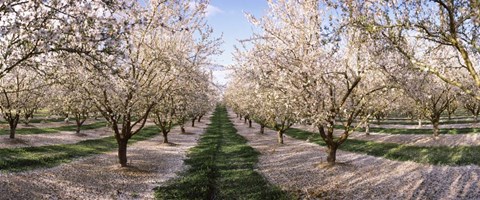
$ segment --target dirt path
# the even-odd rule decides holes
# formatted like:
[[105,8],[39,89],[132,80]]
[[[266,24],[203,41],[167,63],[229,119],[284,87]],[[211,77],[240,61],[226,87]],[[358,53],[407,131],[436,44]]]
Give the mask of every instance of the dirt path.
[[[443,134],[436,138],[429,134],[392,134],[372,133],[368,136],[363,132],[355,132],[349,136],[350,139],[354,139],[370,141],[381,142],[394,143],[410,145],[415,146],[475,146],[480,145],[480,134],[459,134],[455,135],[449,134]],[[294,128],[315,132],[317,132],[314,127],[310,126],[302,125],[295,125]],[[339,135],[343,132],[340,130],[336,130],[335,134]]]
[[153,188],[176,176],[176,173],[184,169],[183,161],[186,155],[187,150],[196,144],[200,134],[205,131],[210,115],[200,123],[196,123],[196,127],[186,127],[187,134],[180,134],[179,127],[174,128],[169,135],[169,140],[177,145],[161,145],[163,138],[159,135],[149,140],[137,142],[128,148],[128,156],[131,167],[121,169],[117,161],[116,152],[111,152],[81,159],[52,168],[35,170],[27,172],[18,173],[0,174],[0,199],[153,199]]
[[261,153],[257,167],[260,172],[272,183],[278,185],[283,189],[298,193],[305,199],[480,199],[480,167],[474,165],[458,167],[436,166],[407,162],[392,161],[387,159],[342,151],[338,150],[337,157],[338,165],[328,168],[324,163],[326,159],[326,149],[318,145],[286,137],[284,145],[277,145],[275,132],[267,129],[265,135],[258,134],[258,128],[256,124],[254,129],[250,128],[238,119],[233,118],[234,114],[229,113],[239,133],[249,140],[249,144]]

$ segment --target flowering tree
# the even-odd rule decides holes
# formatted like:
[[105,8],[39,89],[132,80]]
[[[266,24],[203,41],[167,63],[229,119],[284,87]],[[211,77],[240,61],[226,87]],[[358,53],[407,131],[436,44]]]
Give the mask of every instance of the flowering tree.
[[230,94],[230,104],[234,104],[240,113],[244,116],[246,120],[256,119],[261,125],[261,129],[267,126],[276,130],[279,144],[283,144],[283,133],[287,130],[296,122],[297,116],[293,105],[296,103],[295,98],[292,98],[290,91],[284,86],[288,74],[281,68],[277,70],[275,68],[281,61],[275,58],[267,57],[269,54],[264,42],[259,40],[250,40],[258,43],[253,43],[253,49],[248,49],[244,48],[244,51],[238,50],[236,55],[237,63],[235,67],[234,82],[232,82],[227,90]]
[[[386,78],[381,71],[376,69],[375,62],[377,49],[372,44],[375,40],[362,31],[348,25],[348,13],[344,13],[337,6],[335,2],[314,0],[300,2],[291,0],[284,0],[280,1],[269,1],[269,11],[266,17],[259,20],[251,17],[251,21],[259,27],[262,31],[254,36],[250,41],[253,47],[248,58],[256,60],[255,65],[260,70],[254,70],[259,78],[259,88],[272,88],[270,97],[273,102],[272,106],[286,106],[273,110],[290,111],[300,121],[313,124],[318,127],[319,133],[327,145],[329,153],[327,161],[333,164],[336,159],[336,151],[347,139],[354,129],[351,124],[366,108],[373,95],[387,90],[388,86],[385,82]],[[339,119],[343,120],[344,133],[339,137],[333,137],[334,128]]]
[[76,1],[54,0],[5,0],[0,3],[0,78],[4,76],[10,71],[17,67],[32,67],[37,69],[42,72],[44,65],[35,65],[25,64],[33,61],[44,63],[49,60],[44,55],[53,52],[66,52],[85,55],[91,58],[89,59],[97,60],[100,53],[112,52],[115,41],[119,32],[121,24],[113,23],[115,20],[114,12],[124,9],[128,5],[121,2],[109,2],[98,0],[82,0]]
[[82,88],[77,86],[77,85],[81,84],[72,79],[73,76],[68,76],[67,80],[63,81],[62,80],[62,84],[57,84],[50,87],[52,97],[49,98],[49,104],[48,106],[51,112],[62,115],[67,116],[73,116],[75,120],[77,128],[75,133],[80,134],[81,127],[88,118],[97,111],[92,100],[83,92]]
[[386,89],[381,91],[378,91],[376,95],[380,98],[370,98],[369,101],[364,104],[362,111],[359,116],[361,120],[359,123],[363,123],[365,128],[365,134],[370,136],[370,121],[372,118],[376,118],[377,122],[383,117],[388,115],[394,112],[402,112],[405,110],[400,108],[403,105],[405,105],[405,101],[402,101],[403,94],[398,91],[400,90],[392,86],[390,89]]
[[474,121],[477,122],[478,122],[478,116],[480,113],[480,102],[476,99],[469,96],[464,96],[460,99],[462,99],[462,105],[467,111],[471,113],[474,118]]
[[154,123],[159,127],[162,132],[164,140],[163,143],[169,143],[168,138],[168,134],[174,124],[179,124],[181,127],[182,133],[185,133],[184,124],[187,119],[191,118],[193,127],[196,119],[198,119],[209,111],[212,110],[215,105],[215,99],[209,98],[215,95],[211,89],[209,84],[211,80],[201,72],[193,73],[191,72],[186,74],[181,75],[175,79],[173,85],[167,93],[166,96],[157,103],[152,112]]
[[456,98],[452,98],[457,95],[455,90],[452,86],[445,83],[433,77],[427,73],[421,73],[413,72],[413,74],[408,74],[408,77],[400,78],[403,90],[405,95],[412,99],[415,104],[410,106],[420,112],[422,116],[430,120],[433,126],[433,135],[438,138],[439,134],[439,126],[440,118],[443,112],[445,112],[455,99]]
[[43,88],[45,87],[45,83],[42,78],[34,72],[18,68],[19,69],[14,69],[3,77],[0,81],[1,94],[0,97],[0,111],[4,119],[8,122],[10,129],[10,138],[14,140],[16,128],[20,119],[24,115],[29,116],[33,115],[33,112],[39,108],[43,94]]
[[[363,16],[355,19],[360,27],[382,40],[384,45],[389,46],[410,63],[410,67],[426,71],[479,100],[480,100],[480,78],[478,74],[480,50],[480,5],[479,1],[457,0],[435,0],[433,1],[363,1],[361,5],[363,9]],[[430,52],[437,52],[435,55]]]
[[102,54],[100,58],[82,54],[73,56],[69,54],[69,59],[81,63],[75,66],[65,65],[66,71],[69,69],[76,70],[83,91],[93,103],[96,108],[109,123],[114,133],[119,147],[118,151],[119,161],[122,167],[127,165],[127,145],[130,138],[140,132],[145,125],[148,117],[159,101],[165,98],[181,72],[187,71],[194,66],[186,64],[191,58],[192,45],[198,36],[202,42],[205,36],[211,43],[210,36],[211,30],[205,28],[204,17],[205,9],[208,2],[202,0],[193,5],[190,1],[181,1],[169,2],[151,0],[144,6],[134,2],[128,5],[128,10],[121,10],[113,14],[115,18],[112,22],[118,29],[118,39],[114,51]]

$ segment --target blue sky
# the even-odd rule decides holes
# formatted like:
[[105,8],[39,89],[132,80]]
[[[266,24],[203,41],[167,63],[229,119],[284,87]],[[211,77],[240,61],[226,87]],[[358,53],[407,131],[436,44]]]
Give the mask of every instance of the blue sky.
[[[223,39],[224,43],[221,47],[224,53],[214,58],[215,63],[223,65],[229,65],[233,64],[233,59],[232,54],[234,50],[234,45],[239,45],[238,40],[249,38],[252,34],[252,25],[249,23],[244,14],[245,12],[250,13],[257,17],[263,16],[268,6],[266,0],[211,0],[208,9],[207,18],[208,22],[214,30],[216,36],[220,36],[223,32]],[[214,75],[218,82],[223,84],[226,83],[226,71],[215,71]]]

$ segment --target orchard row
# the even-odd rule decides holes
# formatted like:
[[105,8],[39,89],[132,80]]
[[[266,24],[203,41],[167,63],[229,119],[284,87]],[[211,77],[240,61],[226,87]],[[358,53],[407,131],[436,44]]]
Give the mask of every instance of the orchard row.
[[219,92],[212,82],[212,75],[208,68],[210,64],[210,56],[219,53],[220,39],[213,37],[211,28],[206,24],[205,15],[208,2],[203,0],[195,1],[186,0],[174,1],[153,0],[144,2],[124,0],[105,1],[99,0],[82,0],[78,1],[62,0],[9,0],[0,2],[0,112],[4,119],[9,122],[11,139],[15,138],[15,130],[20,118],[30,119],[36,110],[48,108],[53,114],[66,115],[75,118],[79,127],[91,115],[97,113],[104,117],[114,132],[118,145],[119,160],[122,167],[127,165],[127,142],[145,126],[150,118],[160,129],[168,143],[167,135],[173,125],[200,118],[214,107]]
[[[263,18],[248,17],[257,30],[250,39],[243,42],[244,46],[236,51],[236,64],[233,68],[232,82],[225,92],[226,102],[235,112],[259,123],[263,127],[267,126],[277,130],[279,143],[283,143],[283,133],[295,123],[305,123],[314,125],[329,148],[328,162],[335,163],[336,149],[344,143],[356,127],[368,123],[370,119],[394,113],[419,119],[429,119],[433,125],[434,136],[438,136],[440,118],[444,113],[452,114],[457,108],[462,106],[471,112],[476,118],[480,110],[480,77],[478,73],[480,58],[480,4],[476,1],[457,0],[413,1],[382,1],[281,0],[269,2],[268,12]],[[334,135],[334,129],[339,122],[343,123],[341,136]]]

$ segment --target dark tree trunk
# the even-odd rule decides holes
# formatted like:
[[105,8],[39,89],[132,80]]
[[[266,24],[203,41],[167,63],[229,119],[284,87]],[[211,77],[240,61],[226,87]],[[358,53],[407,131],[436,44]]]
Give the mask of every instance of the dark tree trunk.
[[184,126],[181,126],[181,133],[184,134],[186,133]]
[[262,124],[260,124],[260,134],[264,134],[264,130],[265,126]]
[[432,120],[433,128],[433,133],[434,137],[438,137],[439,135],[439,119],[434,119],[436,120]]
[[328,145],[328,151],[327,162],[330,164],[335,164],[336,160],[336,152],[338,148],[338,146],[336,145]]
[[15,135],[17,126],[18,125],[19,117],[20,116],[15,116],[12,118],[8,119],[9,127],[10,129],[9,134],[10,132],[9,138],[11,139],[15,139]]
[[77,123],[76,132],[76,134],[79,134],[81,130],[81,124]]
[[249,128],[252,128],[252,120],[249,119],[248,121],[249,125]]
[[168,132],[164,131],[162,132],[163,134],[163,143],[165,144],[169,143],[168,138]]
[[248,118],[246,117],[244,117],[244,123],[247,123]]
[[14,139],[15,137],[16,128],[10,128],[10,132],[9,130],[10,134],[9,137],[10,139]]
[[196,122],[201,122],[201,117],[202,119],[203,115],[201,115],[198,117],[198,121]]
[[282,132],[281,130],[277,132],[278,142],[280,144],[284,144],[283,135],[283,130]]
[[195,122],[196,118],[193,118],[192,121],[191,126],[194,127],[195,126]]
[[118,146],[118,152],[119,162],[122,168],[127,166],[127,146],[128,140],[122,139],[121,140],[117,140]]

